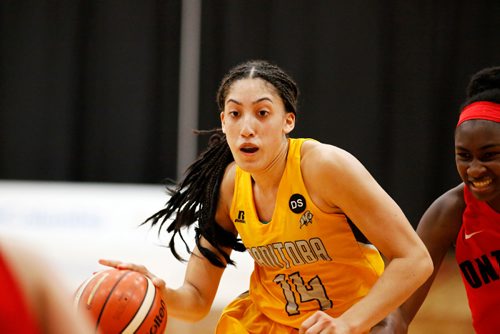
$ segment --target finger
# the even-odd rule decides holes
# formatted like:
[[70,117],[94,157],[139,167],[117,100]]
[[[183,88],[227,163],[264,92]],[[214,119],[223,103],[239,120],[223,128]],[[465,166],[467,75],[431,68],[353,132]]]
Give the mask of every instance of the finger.
[[106,259],[99,259],[98,262],[99,264],[104,265],[109,267],[118,268],[118,267],[122,262],[122,261]]
[[314,314],[305,320],[301,325],[299,329],[299,334],[303,334],[307,333],[307,330],[316,323],[318,317],[318,313],[314,313]]
[[116,260],[104,259],[100,259],[98,262],[103,265],[111,267],[122,270],[132,270],[140,273],[150,278],[154,285],[160,288],[164,288],[166,285],[165,281],[151,273],[145,266],[131,263],[128,263]]
[[126,269],[140,272],[144,274],[147,272],[147,271],[144,266],[138,265],[117,260],[104,259],[100,259],[98,262],[103,265],[111,267],[118,269]]
[[326,328],[324,323],[318,321],[308,328],[309,329],[305,332],[306,334],[313,333],[327,333],[322,331]]
[[166,282],[162,279],[152,275],[151,276],[150,278],[154,285],[159,288],[162,289],[166,287]]

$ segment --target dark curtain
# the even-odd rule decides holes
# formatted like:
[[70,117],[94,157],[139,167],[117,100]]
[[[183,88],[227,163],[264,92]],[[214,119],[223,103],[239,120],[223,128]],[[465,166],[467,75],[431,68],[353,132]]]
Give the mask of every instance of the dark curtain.
[[[471,74],[486,66],[500,65],[500,1],[395,1],[356,0],[352,1],[306,0],[202,0],[199,129],[218,127],[215,93],[222,75],[237,63],[253,58],[264,58],[276,63],[292,74],[301,88],[300,112],[294,136],[310,137],[344,148],[355,155],[399,204],[414,223],[434,198],[459,181],[454,165],[453,148],[453,131],[466,84]],[[81,1],[2,0],[0,8],[0,179],[159,183],[165,178],[176,178],[180,28],[182,0],[159,1]],[[206,143],[206,138],[199,138],[200,151]]]
[[0,35],[1,41],[0,66],[0,178],[81,181],[132,182],[157,182],[166,176],[175,174],[176,138],[178,95],[180,14],[180,0],[162,1],[43,1],[3,0],[0,6]]
[[486,66],[500,65],[500,1],[325,1],[263,0],[257,1],[211,0],[203,2],[203,29],[200,125],[207,128],[218,126],[218,114],[211,108],[219,79],[230,66],[251,58],[263,58],[271,60],[290,72],[301,87],[302,95],[295,136],[310,137],[344,148],[356,156],[400,205],[414,225],[425,208],[441,193],[460,182],[454,164],[453,134],[460,105],[464,101],[466,84],[473,73]]

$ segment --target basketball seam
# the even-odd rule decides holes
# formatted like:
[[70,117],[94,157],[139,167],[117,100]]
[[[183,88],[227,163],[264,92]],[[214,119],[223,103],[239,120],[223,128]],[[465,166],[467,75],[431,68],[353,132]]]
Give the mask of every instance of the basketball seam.
[[84,282],[83,282],[77,290],[76,294],[75,292],[74,302],[73,304],[75,309],[78,309],[80,301],[84,291],[89,283],[97,276],[101,274],[101,273],[97,274],[96,274],[90,277]]
[[100,321],[103,313],[105,309],[107,304],[113,293],[113,292],[118,285],[121,281],[124,278],[132,272],[130,271],[124,271],[124,273],[115,283],[108,294],[104,303],[103,304],[96,322],[96,332],[99,327]]
[[[145,277],[147,282],[147,290],[141,302],[141,305],[136,312],[127,325],[122,333],[125,334],[131,333],[135,333],[142,323],[153,307],[154,306],[154,302],[156,295],[156,289],[152,282],[149,278]],[[150,304],[145,314],[146,316],[142,319],[136,320],[136,318],[142,310],[146,298],[150,296],[150,291],[152,288],[152,298],[150,298]],[[139,320],[141,323],[136,324]]]

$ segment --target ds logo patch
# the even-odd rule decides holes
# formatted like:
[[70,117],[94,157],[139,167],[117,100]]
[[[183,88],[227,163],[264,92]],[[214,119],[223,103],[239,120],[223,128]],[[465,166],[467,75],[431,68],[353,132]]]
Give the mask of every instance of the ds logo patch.
[[289,206],[292,212],[298,214],[306,210],[306,201],[302,194],[294,194],[290,197],[289,202]]

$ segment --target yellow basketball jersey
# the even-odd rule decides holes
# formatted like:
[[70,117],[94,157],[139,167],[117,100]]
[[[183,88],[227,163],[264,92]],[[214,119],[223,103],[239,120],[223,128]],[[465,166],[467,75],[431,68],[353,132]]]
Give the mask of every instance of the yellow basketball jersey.
[[250,282],[250,297],[261,312],[272,321],[295,328],[316,311],[322,310],[334,317],[338,317],[361,298],[366,295],[383,271],[384,265],[378,250],[371,245],[357,241],[352,226],[344,214],[329,214],[321,211],[312,201],[303,182],[300,166],[301,158],[300,152],[302,143],[308,139],[289,139],[289,148],[285,170],[279,186],[274,213],[270,222],[264,223],[260,221],[255,208],[250,174],[236,167],[235,188],[230,215],[244,244],[255,263]]

